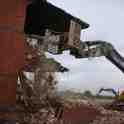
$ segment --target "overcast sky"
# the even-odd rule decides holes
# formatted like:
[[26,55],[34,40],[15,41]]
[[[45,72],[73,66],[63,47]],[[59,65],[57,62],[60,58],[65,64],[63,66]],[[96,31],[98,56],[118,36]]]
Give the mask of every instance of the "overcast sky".
[[[48,1],[57,6],[61,8],[75,16],[76,16],[89,23],[90,24],[90,28],[84,31],[82,31],[81,39],[84,40],[98,40],[98,39],[107,41],[113,44],[116,49],[123,55],[124,55],[124,0],[48,0]],[[63,74],[64,75],[59,74],[58,79],[59,77],[60,82],[58,86],[61,89],[72,89],[80,91],[85,91],[83,90],[89,89],[93,91],[98,91],[99,88],[104,87],[108,88],[112,87],[112,88],[124,90],[124,74],[107,60],[103,57],[97,58],[83,59],[79,60],[73,58],[75,57],[70,56],[68,52],[65,52],[63,55],[59,56],[58,55],[54,57],[57,60],[70,69],[70,72]]]

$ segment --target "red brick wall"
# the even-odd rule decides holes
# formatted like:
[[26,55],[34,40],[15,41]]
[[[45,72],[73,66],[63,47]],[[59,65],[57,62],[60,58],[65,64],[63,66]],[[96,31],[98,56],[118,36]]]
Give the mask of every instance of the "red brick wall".
[[23,31],[25,16],[26,0],[2,0],[0,3],[0,104],[6,104],[11,103],[9,104],[15,103],[16,89],[16,87],[17,77],[13,78],[9,77],[10,78],[3,78],[2,75],[6,74],[11,75],[15,74],[23,67],[26,62],[25,63],[25,58],[26,46],[23,34],[21,33],[16,32],[15,29],[19,31]]

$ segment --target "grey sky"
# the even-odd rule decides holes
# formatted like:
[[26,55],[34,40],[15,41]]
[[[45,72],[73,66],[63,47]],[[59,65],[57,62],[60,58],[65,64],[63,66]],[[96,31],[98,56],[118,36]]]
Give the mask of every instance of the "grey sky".
[[[62,8],[68,12],[76,16],[89,23],[90,24],[90,28],[86,30],[82,33],[81,39],[84,40],[98,40],[98,39],[107,41],[112,43],[119,52],[123,55],[124,55],[124,7],[124,1],[122,0],[47,0],[49,1],[55,5]],[[55,56],[55,60],[56,59],[64,65],[70,68],[70,72],[67,73],[62,75],[60,73],[58,77],[60,81],[59,86],[59,88],[64,89],[76,89],[82,91],[86,89],[90,89],[94,91],[98,91],[98,88],[105,87],[110,87],[123,90],[124,88],[124,74],[113,65],[107,60],[104,57],[78,60],[74,59],[74,57],[70,56],[69,55],[66,51],[63,55],[59,56]]]

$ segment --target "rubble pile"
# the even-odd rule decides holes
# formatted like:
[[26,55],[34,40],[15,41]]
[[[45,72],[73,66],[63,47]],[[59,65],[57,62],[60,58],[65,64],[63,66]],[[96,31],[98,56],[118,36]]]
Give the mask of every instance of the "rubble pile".
[[116,111],[112,110],[108,110],[103,107],[97,103],[89,100],[89,101],[82,102],[84,103],[92,108],[94,108],[100,112],[100,115],[96,117],[96,119],[91,123],[89,124],[124,124],[124,112]]
[[25,116],[23,121],[21,120],[22,121],[18,124],[24,124],[22,123],[29,124],[56,124],[57,122],[57,118],[55,118],[54,114],[55,116],[54,110],[50,111],[48,110],[51,108],[46,108],[42,109],[34,113],[31,113],[26,116]]
[[[84,108],[85,109],[85,108],[98,111],[99,114],[97,116],[96,114],[96,118],[93,114],[92,116],[92,113],[89,113],[90,115],[89,114],[87,118],[90,120],[91,119],[92,121],[91,120],[90,124],[124,124],[124,112],[117,111],[113,110],[108,110],[103,107],[103,106],[96,102],[94,101],[96,100],[91,100],[87,98],[87,99],[80,100],[74,101],[76,100],[69,100],[66,104],[65,103],[66,107],[70,107],[72,109],[76,107],[83,106]],[[87,114],[88,109],[87,111],[85,110],[84,109],[84,113],[82,113],[82,115],[85,114]],[[93,118],[93,115],[94,117],[94,119],[93,120],[90,118]],[[84,121],[86,119],[85,117]]]
[[102,115],[98,117],[91,123],[89,124],[124,124],[124,113],[115,111],[110,111],[112,110],[108,111],[110,110],[104,110],[104,112],[102,112]]

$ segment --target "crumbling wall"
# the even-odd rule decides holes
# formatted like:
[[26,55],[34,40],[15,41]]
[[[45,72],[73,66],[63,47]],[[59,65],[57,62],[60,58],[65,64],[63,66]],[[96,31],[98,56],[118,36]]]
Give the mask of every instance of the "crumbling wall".
[[31,70],[34,76],[35,77],[31,80],[29,80],[26,76],[24,72],[19,73],[20,83],[18,86],[17,95],[17,108],[22,112],[18,112],[17,115],[17,120],[19,123],[20,124],[26,123],[27,124],[46,124],[44,123],[51,124],[55,123],[59,124],[57,119],[56,112],[57,106],[62,106],[56,104],[61,104],[60,100],[61,99],[57,100],[55,87],[57,83],[57,82],[55,79],[54,73],[59,71],[60,67],[62,67],[60,63],[56,62],[55,60],[46,58],[43,47],[42,46],[38,47],[35,45],[32,46],[30,41],[30,44],[33,50],[31,50],[36,52],[29,55],[28,54],[28,58],[31,62],[31,64],[26,66],[26,69],[23,71],[26,71]]

